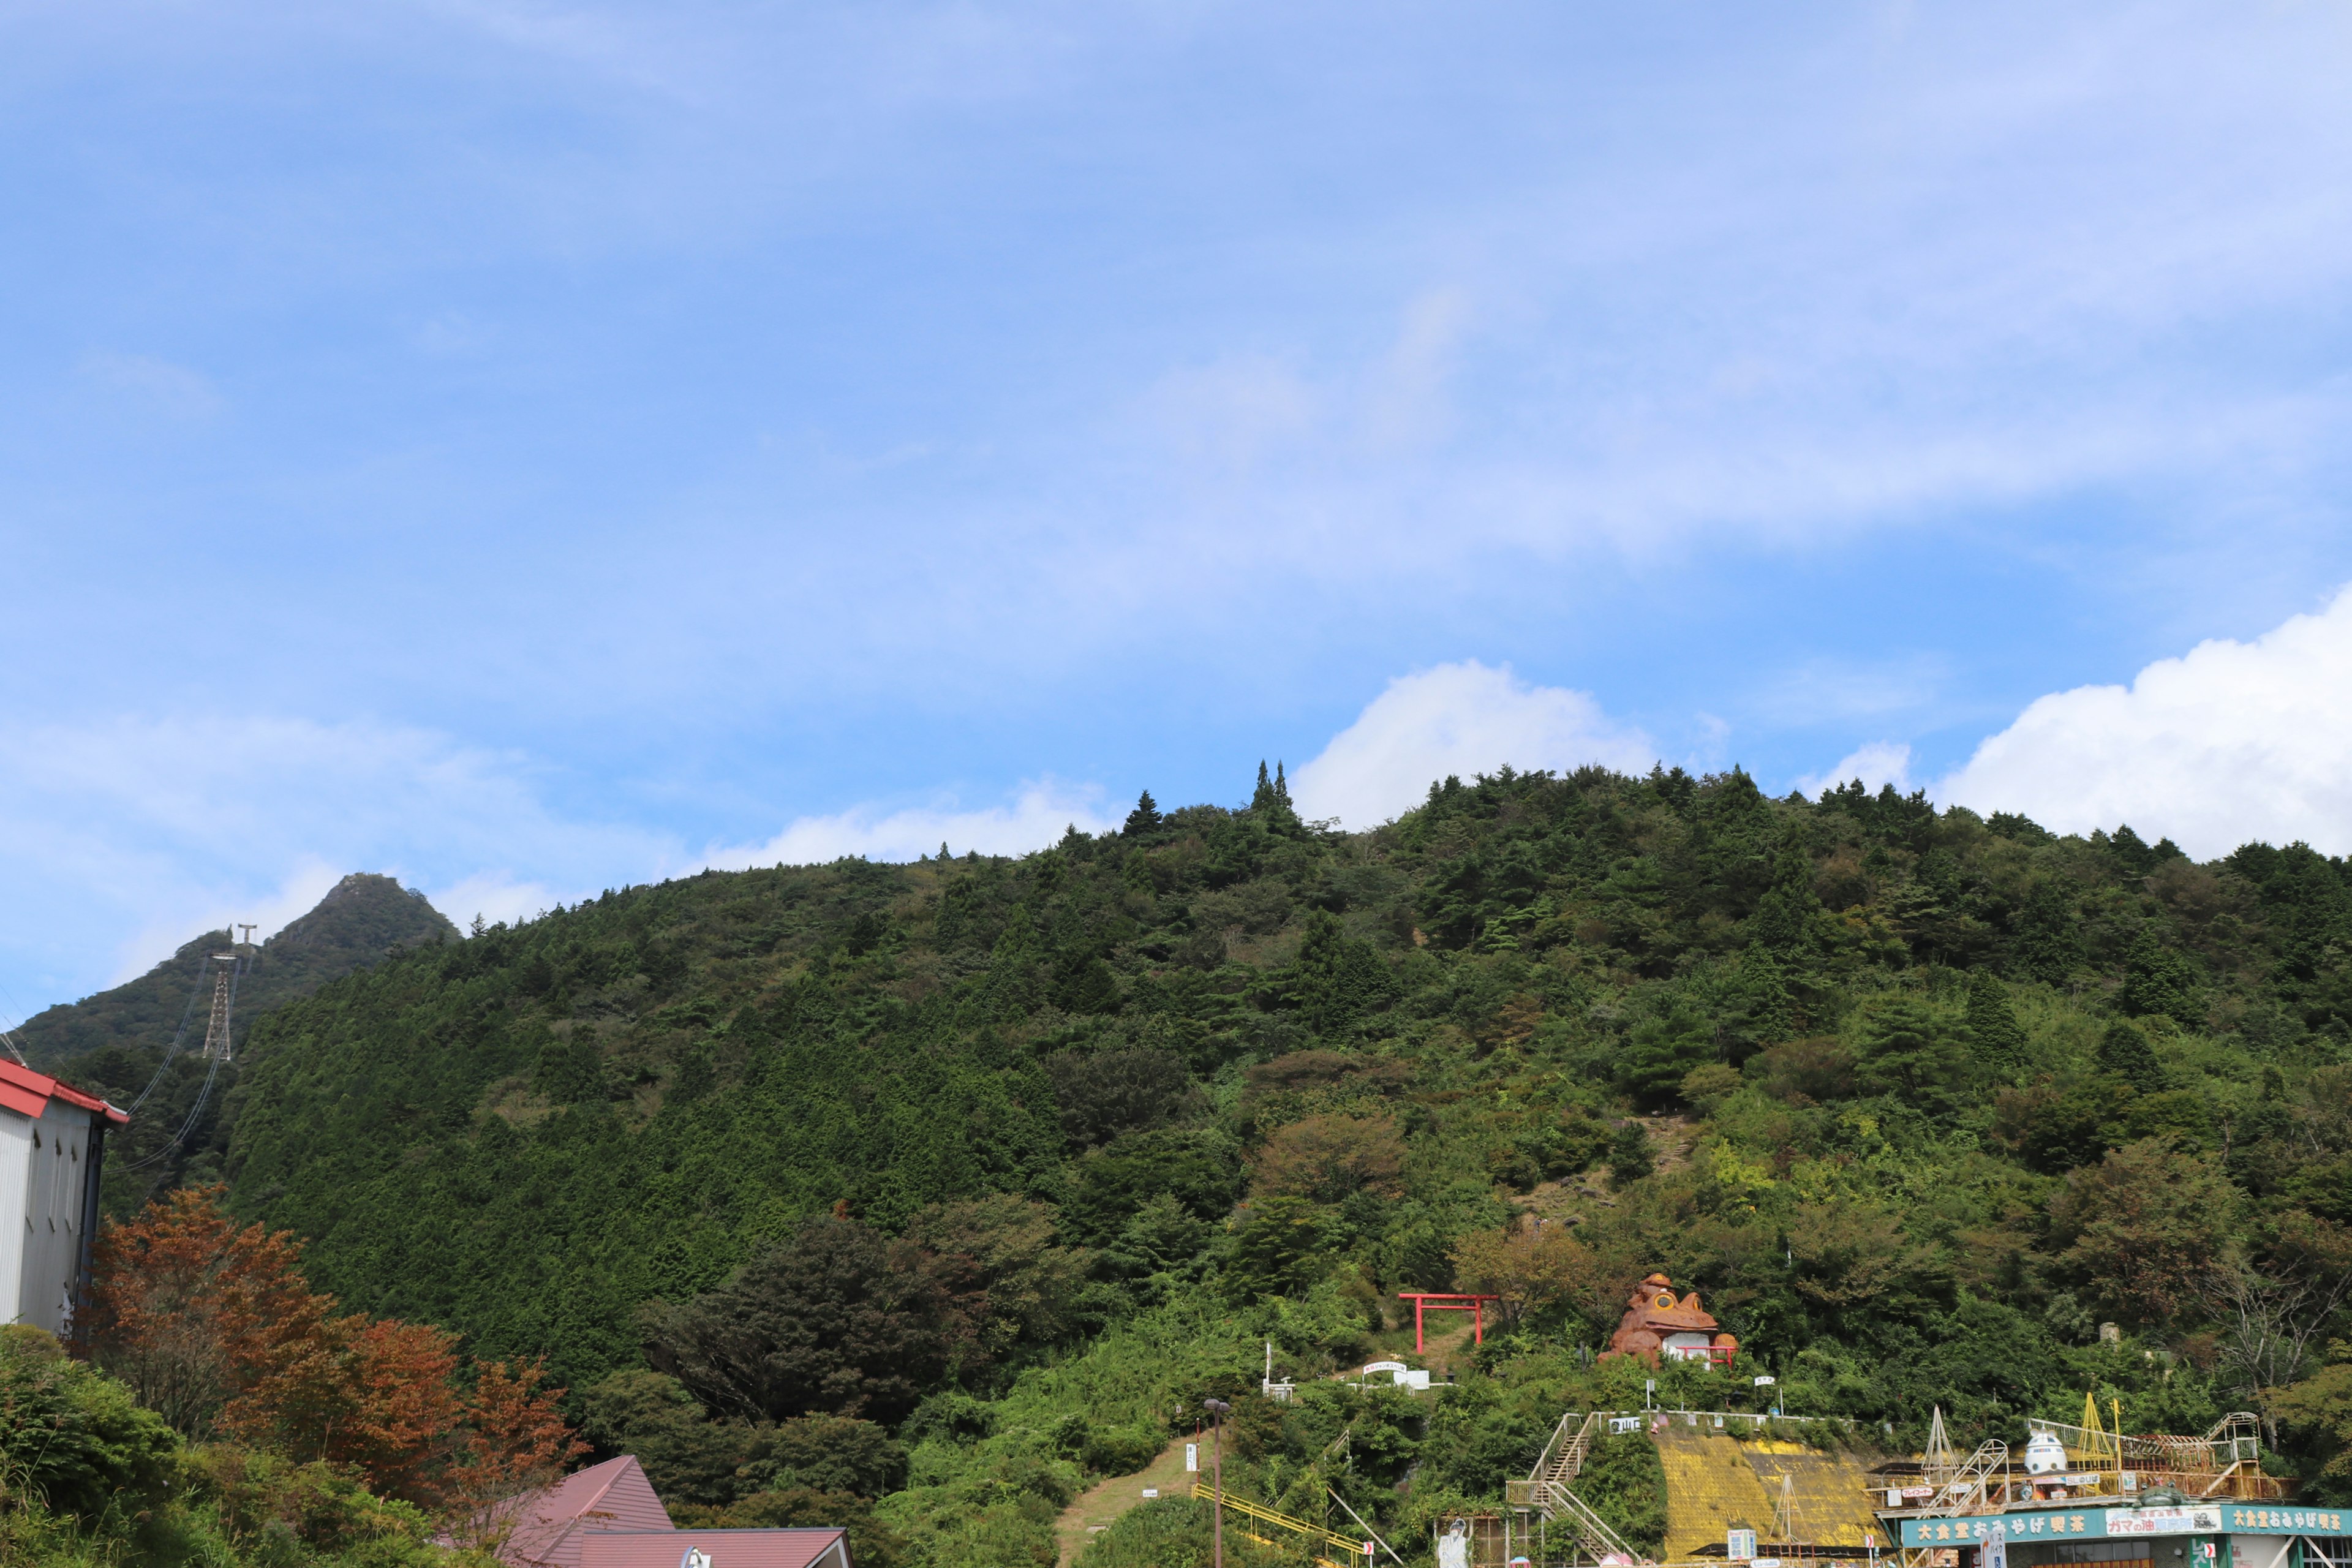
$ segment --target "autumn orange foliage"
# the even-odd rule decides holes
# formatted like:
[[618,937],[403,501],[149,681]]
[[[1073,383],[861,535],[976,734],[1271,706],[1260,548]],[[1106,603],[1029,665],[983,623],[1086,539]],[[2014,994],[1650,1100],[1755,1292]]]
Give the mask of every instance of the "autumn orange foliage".
[[220,1187],[175,1191],[128,1224],[109,1224],[97,1243],[89,1352],[184,1434],[224,1436],[304,1461],[324,1460],[358,1468],[376,1493],[404,1499],[452,1518],[478,1517],[499,1499],[552,1476],[565,1460],[583,1450],[555,1408],[563,1390],[544,1387],[541,1364],[483,1363],[467,1385],[454,1332],[336,1310],[334,1298],[310,1289],[299,1272],[300,1244],[290,1233],[236,1224],[222,1208]]

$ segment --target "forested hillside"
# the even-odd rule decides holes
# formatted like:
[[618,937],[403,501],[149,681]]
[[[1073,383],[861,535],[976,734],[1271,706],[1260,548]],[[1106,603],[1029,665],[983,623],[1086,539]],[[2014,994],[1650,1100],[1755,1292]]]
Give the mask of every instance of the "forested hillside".
[[[16,1034],[31,1064],[129,1107],[152,1086],[131,1126],[115,1137],[106,1184],[108,1212],[125,1215],[152,1194],[186,1183],[217,1179],[227,1143],[237,1066],[214,1067],[201,1058],[212,994],[210,955],[228,951],[234,933],[219,931],[200,935],[143,976],[82,1000],[44,1009]],[[275,1007],[403,950],[455,939],[457,929],[420,894],[387,876],[356,872],[341,879],[315,907],[257,946],[236,986],[233,1035],[240,1052],[256,1020]]]
[[[1177,1404],[1255,1387],[1261,1337],[1303,1378],[1393,1343],[1396,1289],[1473,1285],[1502,1291],[1509,1322],[1425,1421],[1402,1395],[1317,1394],[1286,1409],[1244,1400],[1241,1482],[1277,1496],[1345,1426],[1358,1504],[1399,1527],[1523,1468],[1567,1399],[1606,1397],[1588,1363],[1635,1278],[1655,1267],[1705,1295],[1793,1409],[1849,1415],[1914,1435],[1936,1401],[1968,1431],[2011,1430],[2025,1412],[2074,1415],[2093,1384],[2119,1398],[2134,1429],[2199,1430],[2224,1409],[2258,1407],[2310,1489],[2345,1490],[2352,1364],[2328,1364],[2352,1253],[2352,882],[2342,861],[2257,844],[2206,866],[2123,829],[2082,839],[1859,786],[1774,801],[1744,775],[1511,774],[1442,784],[1398,823],[1351,835],[1304,824],[1264,772],[1248,807],[1138,808],[1122,831],[1030,855],[703,874],[398,956],[275,1010],[254,1027],[227,1163],[237,1210],[310,1237],[306,1268],[351,1306],[461,1330],[481,1356],[546,1354],[597,1441],[635,1448],[685,1501],[782,1518],[800,1491],[866,1497],[917,1561],[1016,1562],[1086,1475],[1130,1468],[1189,1421]],[[1638,1535],[1644,1481],[1594,1482]]]

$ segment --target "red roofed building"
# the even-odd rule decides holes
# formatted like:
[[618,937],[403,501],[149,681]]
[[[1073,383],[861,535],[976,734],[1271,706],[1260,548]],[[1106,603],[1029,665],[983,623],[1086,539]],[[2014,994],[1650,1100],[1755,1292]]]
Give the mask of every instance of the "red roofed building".
[[0,1321],[29,1323],[63,1337],[70,1333],[76,1303],[86,1297],[91,1243],[96,1230],[104,1137],[109,1127],[127,1124],[128,1114],[98,1098],[10,1060],[0,1058]]
[[583,1542],[604,1531],[666,1532],[672,1529],[672,1521],[634,1456],[624,1456],[575,1472],[558,1482],[500,1506],[496,1521],[506,1535],[496,1554],[512,1568],[583,1568]]
[[[587,1537],[580,1568],[853,1568],[845,1530],[821,1528],[776,1528],[769,1529],[676,1530],[644,1533],[615,1531]],[[689,1554],[698,1554],[699,1562],[689,1562]]]

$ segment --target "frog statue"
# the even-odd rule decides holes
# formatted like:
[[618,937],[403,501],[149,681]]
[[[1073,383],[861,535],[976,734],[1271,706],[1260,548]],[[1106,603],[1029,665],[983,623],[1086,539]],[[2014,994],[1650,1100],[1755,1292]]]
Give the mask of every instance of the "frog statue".
[[1709,1361],[1728,1368],[1737,1355],[1738,1340],[1721,1330],[1717,1321],[1702,1309],[1696,1290],[1677,1300],[1668,1278],[1662,1273],[1653,1273],[1632,1293],[1626,1311],[1601,1361],[1628,1355],[1656,1366],[1662,1356],[1672,1359]]

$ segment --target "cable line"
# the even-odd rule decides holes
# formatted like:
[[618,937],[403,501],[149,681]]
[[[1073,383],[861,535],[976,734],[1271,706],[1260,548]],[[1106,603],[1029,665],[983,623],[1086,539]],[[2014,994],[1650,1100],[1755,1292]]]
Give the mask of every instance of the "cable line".
[[207,968],[206,961],[200,960],[194,983],[177,1029],[149,1083],[127,1109],[125,1112],[136,1112],[160,1084],[183,1045],[197,998],[202,994]]

